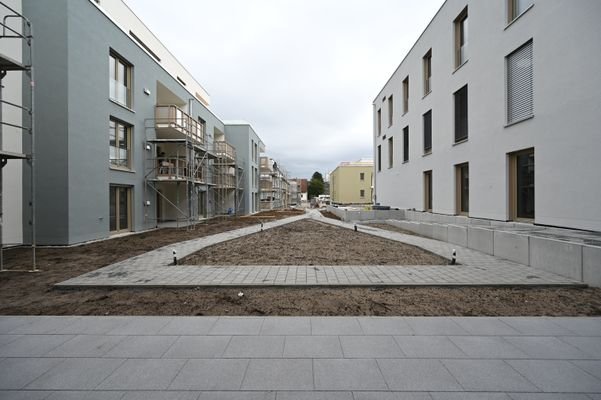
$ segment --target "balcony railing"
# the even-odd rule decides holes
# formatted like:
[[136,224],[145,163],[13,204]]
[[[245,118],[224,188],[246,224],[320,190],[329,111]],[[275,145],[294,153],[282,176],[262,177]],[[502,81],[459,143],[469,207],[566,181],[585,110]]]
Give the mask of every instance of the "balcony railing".
[[236,158],[236,153],[234,147],[228,143],[224,141],[215,141],[214,144],[214,150],[217,157],[222,162],[234,162]]
[[162,130],[168,129],[172,131],[176,131],[184,135],[197,144],[203,146],[205,145],[205,125],[191,117],[179,108],[173,105],[159,105],[155,107],[155,128],[159,137]]
[[162,157],[157,159],[156,175],[159,180],[185,180],[190,179],[199,182],[206,182],[207,175],[206,167],[193,167],[184,159],[178,158]]

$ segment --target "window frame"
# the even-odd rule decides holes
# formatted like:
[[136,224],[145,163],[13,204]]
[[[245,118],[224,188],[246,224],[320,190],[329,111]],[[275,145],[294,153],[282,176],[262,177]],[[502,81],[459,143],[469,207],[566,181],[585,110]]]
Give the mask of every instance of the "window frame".
[[[455,60],[454,65],[456,69],[460,67],[467,62],[469,58],[467,54],[468,50],[467,51],[469,29],[468,24],[468,7],[466,6],[458,15],[453,22],[454,24],[454,50]],[[462,58],[462,48],[465,48],[465,50]]]
[[[133,163],[133,151],[132,147],[133,139],[133,125],[127,123],[111,116],[109,119],[109,168],[120,170],[131,171]],[[119,135],[120,130],[119,127],[123,127],[127,135],[126,152],[127,156],[126,161],[126,166],[118,163],[113,163],[111,156],[111,148],[115,148],[117,153],[120,149],[119,144],[122,140]],[[111,130],[113,130],[116,142],[115,146],[111,146]],[[114,124],[114,130],[111,125]]]
[[381,145],[378,145],[377,148],[377,168],[378,172],[381,172]]
[[[469,137],[469,96],[468,85],[466,84],[453,93],[454,99],[454,144],[458,144],[467,141]],[[463,112],[463,108],[460,108],[457,106],[463,103],[459,103],[459,99],[463,99],[463,92],[465,89],[465,118],[462,118]],[[465,129],[465,135],[461,136],[458,136],[458,132],[464,127]],[[464,124],[461,123],[462,120],[466,120]]]
[[405,115],[409,110],[409,76],[406,76],[402,83],[403,93],[403,115]]
[[388,98],[388,127],[390,128],[393,124],[394,109],[393,100],[393,95],[391,94]]
[[[534,42],[532,38],[521,45],[505,56],[505,127],[511,126],[534,117]],[[532,70],[531,71],[531,82],[530,80],[531,88],[531,105],[530,103],[531,110],[530,114],[510,121],[510,100],[511,102],[510,93],[510,57],[526,47],[531,45],[531,57],[530,61]]]
[[360,172],[359,175],[359,179],[360,181],[364,181],[365,179],[365,174],[364,172]]
[[423,177],[424,199],[424,212],[432,212],[433,208],[433,198],[432,194],[433,188],[432,174],[433,176],[432,170],[428,170],[423,172]]
[[394,164],[394,144],[393,137],[389,137],[388,140],[388,169],[389,169],[393,168]]
[[[110,49],[109,54],[109,71],[113,70],[113,75],[109,74],[109,99],[114,102],[127,108],[132,109],[134,104],[133,97],[133,64],[131,63],[114,50]],[[122,84],[125,88],[125,102],[120,101],[118,94],[118,84],[121,82],[118,80],[119,72],[119,65],[123,66],[125,71],[123,75],[126,82]],[[111,89],[114,89],[114,96],[111,96]],[[111,82],[113,78],[115,82]]]
[[423,58],[423,79],[424,97],[431,93],[432,89],[432,47],[426,53]]
[[[469,164],[470,163],[466,162],[455,165],[455,173],[456,183],[455,187],[456,199],[456,214],[458,215],[469,216]],[[464,188],[464,182],[465,184],[464,175],[465,170],[467,173],[467,188]],[[468,208],[464,209],[464,204],[463,200],[467,200],[467,207]],[[466,191],[467,196],[463,196]]]
[[[527,12],[528,10],[534,6],[534,0],[507,0],[507,22],[508,26],[515,21],[521,16]],[[526,5],[520,13],[520,9],[519,4],[522,1],[526,1],[531,4]]]
[[[422,115],[423,129],[423,154],[428,155],[432,153],[432,108]],[[428,143],[427,137],[429,137],[429,147],[427,147],[427,141]],[[428,120],[429,124],[426,124]]]
[[[509,189],[508,193],[509,199],[509,212],[508,219],[512,221],[534,223],[536,216],[536,156],[535,147],[519,150],[508,154],[509,162]],[[533,217],[522,217],[518,215],[518,195],[519,197],[518,188],[518,157],[531,154],[532,154],[534,160],[533,167],[534,180],[533,185],[534,194],[533,205]]]
[[[109,231],[111,235],[133,231],[133,190],[132,186],[111,184],[109,186]],[[121,228],[120,219],[120,190],[124,190],[126,198],[127,218],[127,222],[128,226],[125,228]],[[110,205],[112,201],[112,195],[111,191],[115,189],[115,225],[116,229],[112,230],[111,227]]]
[[405,163],[409,162],[409,127],[407,124],[407,126],[403,128],[403,163]]
[[362,199],[366,198],[365,197],[365,191],[364,189],[360,189],[359,197]]
[[378,137],[381,136],[382,130],[381,112],[381,108],[378,108],[377,112],[376,113],[376,123],[377,135]]

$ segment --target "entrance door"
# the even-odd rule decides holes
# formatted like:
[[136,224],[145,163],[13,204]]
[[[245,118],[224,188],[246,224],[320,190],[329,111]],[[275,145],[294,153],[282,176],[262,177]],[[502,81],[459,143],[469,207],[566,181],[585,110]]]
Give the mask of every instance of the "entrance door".
[[534,170],[535,166],[534,149],[529,149],[510,154],[510,210],[512,219],[520,219],[533,220],[535,217],[535,183]]
[[110,231],[113,232],[131,231],[131,188],[120,186],[110,186],[110,214],[109,218],[110,222]]

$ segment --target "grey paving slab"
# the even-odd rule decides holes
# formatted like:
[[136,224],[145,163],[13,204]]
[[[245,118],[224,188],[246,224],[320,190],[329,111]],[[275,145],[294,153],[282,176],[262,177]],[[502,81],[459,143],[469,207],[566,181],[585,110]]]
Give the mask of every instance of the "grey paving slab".
[[375,360],[371,359],[314,359],[315,389],[321,390],[389,390],[385,380]]
[[0,334],[0,347],[1,347],[18,339],[23,337],[23,335],[9,334]]
[[27,385],[27,389],[60,390],[90,390],[95,388],[99,384],[124,362],[123,360],[113,359],[83,358],[66,359],[52,367],[45,373]]
[[311,319],[312,335],[360,335],[364,334],[360,324],[356,318],[334,317],[312,317]]
[[285,339],[285,343],[283,357],[290,358],[342,358],[343,356],[342,350],[338,336],[287,336]]
[[160,329],[159,334],[172,335],[204,335],[208,333],[218,319],[218,317],[205,317],[201,318],[193,317],[177,317],[169,320],[165,326]]
[[601,336],[601,317],[580,318],[574,317],[555,317],[551,319],[554,324],[561,326],[567,329],[572,332],[576,335],[583,336]]
[[122,336],[92,335],[77,335],[50,351],[45,355],[48,357],[101,357],[121,342],[126,337]]
[[514,329],[523,335],[540,336],[552,336],[573,335],[574,333],[569,329],[561,325],[554,322],[554,319],[550,318],[539,318],[517,317],[501,317],[500,320]]
[[62,360],[58,359],[26,358],[6,358],[0,362],[0,389],[20,389],[24,387],[32,381],[39,377]]
[[555,393],[508,393],[509,397],[513,400],[589,400],[590,398],[586,394],[568,393],[563,393],[559,394]]
[[571,345],[576,347],[580,350],[588,355],[589,357],[594,358],[601,359],[601,341],[599,336],[593,337],[575,337],[561,337],[560,339],[565,342]]
[[354,400],[352,392],[346,391],[306,392],[292,391],[281,391],[276,394],[276,400]]
[[430,394],[423,392],[353,392],[354,400],[432,400]]
[[411,391],[454,391],[462,389],[457,381],[447,370],[442,363],[438,360],[400,359],[379,359],[378,364],[381,371],[385,378],[388,385],[391,390]]
[[212,327],[209,332],[210,335],[259,335],[263,322],[263,318],[241,317],[238,318],[234,317],[220,317]]
[[241,389],[244,390],[314,390],[312,360],[306,359],[251,359]]
[[283,354],[285,336],[233,336],[223,354],[223,358],[281,358]]
[[[527,337],[505,337],[504,339],[519,349],[530,358],[541,359],[581,359],[593,356],[592,354],[585,353],[577,348],[555,337],[545,337],[529,336]],[[507,358],[514,358],[512,357],[504,357]]]
[[201,392],[199,396],[198,400],[276,400],[276,392],[270,391],[251,391],[253,392],[246,391],[230,392],[216,391],[211,392]]
[[424,317],[407,317],[406,319],[415,334],[420,335],[464,335],[469,333],[453,320],[448,318]]
[[452,320],[471,335],[511,335],[520,334],[517,330],[495,317],[453,317]]
[[52,392],[46,391],[0,391],[0,399],[7,400],[43,400],[52,394]]
[[124,394],[121,400],[198,400],[199,392],[185,391],[137,391],[133,392],[129,391]]
[[572,392],[576,393],[601,392],[601,380],[584,371],[568,361],[560,360],[510,360],[506,362],[543,391],[548,392]]
[[34,319],[29,317],[24,320],[28,321],[24,324],[20,324],[9,333],[18,334],[48,334],[55,333],[57,330],[62,329],[78,321],[81,318],[77,316],[61,316],[57,317],[41,316]]
[[116,326],[116,327],[107,333],[111,335],[156,335],[170,322],[171,318],[165,317],[160,317],[144,316],[142,317],[133,317],[132,320],[124,324]]
[[466,357],[466,354],[446,336],[395,336],[395,339],[406,356],[412,358],[462,358]]
[[4,316],[0,321],[0,334],[5,334],[12,333],[17,328],[24,325],[30,324],[35,321],[35,318],[24,316]]
[[274,318],[265,319],[260,332],[261,335],[311,335],[311,321],[309,317],[276,317]]
[[54,333],[61,334],[106,334],[111,331],[120,326],[130,323],[131,321],[124,317],[107,317],[99,318],[87,316],[77,318],[77,320],[70,324],[65,325],[55,330]]
[[458,381],[465,390],[470,391],[493,391],[534,392],[541,390],[523,377],[523,376],[502,360],[443,360],[442,362],[449,371]]
[[168,388],[170,383],[184,365],[185,360],[157,359],[129,359],[124,362],[109,376],[99,384],[97,388],[106,390],[110,389],[125,390],[163,390]]
[[414,333],[412,329],[403,317],[358,317],[357,319],[364,333],[368,335],[410,335]]
[[170,385],[170,389],[201,390],[239,390],[243,380],[248,364],[248,360],[243,359],[229,360],[217,359],[219,360],[203,359],[196,360],[188,360]]
[[222,356],[232,336],[180,336],[173,344],[163,355],[163,358],[217,358]]
[[175,342],[178,338],[178,336],[127,336],[109,351],[104,353],[104,357],[121,358],[160,358]]
[[125,392],[111,391],[55,391],[48,395],[44,400],[121,400],[125,394]]
[[572,365],[573,364],[584,370],[590,374],[601,380],[601,361],[597,360],[575,360],[577,361],[572,361]]
[[26,335],[1,347],[0,348],[0,357],[38,357],[46,354],[74,337],[71,335]]
[[450,393],[431,393],[432,399],[435,400],[512,400],[507,394],[501,393],[468,392],[454,393]]
[[343,352],[345,358],[399,358],[404,356],[400,348],[392,336],[366,336],[339,336]]
[[493,336],[453,336],[448,338],[469,357],[478,358],[488,358],[492,359],[496,358],[500,359],[509,358],[528,358],[527,354],[523,352],[520,348],[509,341],[512,338],[505,339],[501,337]]

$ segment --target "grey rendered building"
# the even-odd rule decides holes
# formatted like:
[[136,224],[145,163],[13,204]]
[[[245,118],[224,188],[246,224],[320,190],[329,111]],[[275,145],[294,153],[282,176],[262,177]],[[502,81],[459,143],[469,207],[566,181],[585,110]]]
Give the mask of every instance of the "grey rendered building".
[[[208,109],[209,95],[121,0],[87,1],[52,0],[54,1],[22,0],[23,11],[35,28],[37,160],[36,176],[37,240],[38,244],[63,245],[105,238],[117,233],[150,229],[165,221],[190,222],[235,208],[235,196],[220,196],[216,194],[236,191],[236,177],[241,175],[234,146],[223,141],[227,126]],[[23,190],[27,192],[29,171],[24,166]],[[213,172],[218,164],[222,171],[217,179]]]

